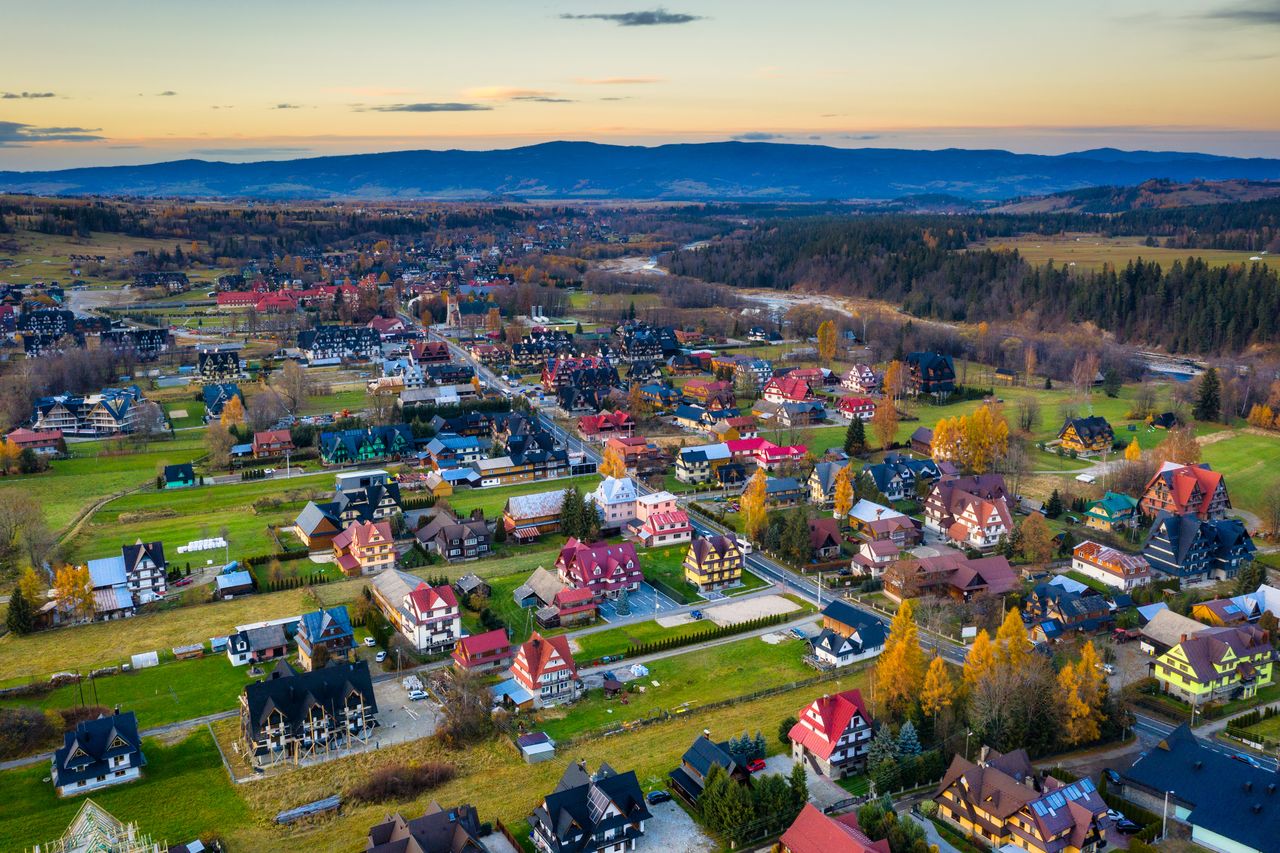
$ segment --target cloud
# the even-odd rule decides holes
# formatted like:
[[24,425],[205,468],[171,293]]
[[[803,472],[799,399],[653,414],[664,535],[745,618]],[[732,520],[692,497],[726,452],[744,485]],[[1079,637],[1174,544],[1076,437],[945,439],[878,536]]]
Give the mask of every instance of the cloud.
[[516,96],[510,100],[517,101],[548,103],[576,103],[574,99],[556,97],[538,96]]
[[301,107],[299,105],[288,103],[279,103],[273,107],[273,109],[280,110],[287,110],[298,109]]
[[71,142],[98,141],[106,138],[96,134],[101,128],[63,127],[35,127],[24,123],[5,121],[0,121],[0,148],[16,148],[29,147],[32,143],[53,142]]
[[7,92],[0,94],[0,99],[8,100],[15,99],[44,99],[57,97],[54,92],[30,92],[24,91],[19,93]]
[[457,102],[425,102],[423,103],[405,103],[382,105],[372,105],[364,106],[358,105],[354,108],[358,111],[423,113],[448,112],[488,111],[493,109],[492,106],[481,104]]
[[175,96],[179,93],[171,90],[166,90],[157,94],[157,96],[162,97],[170,97]]
[[577,78],[573,82],[583,85],[601,85],[605,86],[626,85],[645,85],[666,82],[665,78],[657,77],[606,77],[604,78]]
[[310,153],[313,149],[305,147],[251,147],[206,148],[192,149],[191,153],[196,155],[213,157],[228,156],[242,157],[247,156],[262,156],[267,157],[271,156]]
[[1203,13],[1202,17],[1210,19],[1239,23],[1247,25],[1280,26],[1280,0],[1255,0],[1255,2],[1241,3],[1225,6]]
[[765,132],[745,132],[747,133],[737,134],[730,138],[736,141],[769,141],[787,138],[785,134]]
[[841,134],[838,138],[857,141],[868,141],[881,138],[881,134]]
[[654,10],[617,13],[593,13],[583,14],[563,13],[559,17],[564,20],[598,20],[615,23],[620,26],[629,27],[684,24],[702,20],[702,16],[680,13],[672,13],[660,7]]

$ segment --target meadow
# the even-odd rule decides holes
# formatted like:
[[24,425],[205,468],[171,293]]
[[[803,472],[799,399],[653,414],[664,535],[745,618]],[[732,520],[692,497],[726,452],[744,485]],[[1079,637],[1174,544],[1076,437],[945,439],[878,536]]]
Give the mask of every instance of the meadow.
[[1056,266],[1071,265],[1083,270],[1099,270],[1105,265],[1120,268],[1137,259],[1157,262],[1166,268],[1176,261],[1185,262],[1189,256],[1201,257],[1212,266],[1249,263],[1255,252],[1206,249],[1187,250],[1145,246],[1142,238],[1133,236],[1108,238],[1096,234],[1070,233],[1058,236],[1029,235],[1015,238],[997,238],[978,244],[974,248],[988,248],[1000,250],[1015,250],[1031,264],[1038,265],[1053,261]]
[[1259,514],[1263,513],[1267,494],[1280,486],[1280,435],[1237,430],[1230,437],[1205,443],[1202,449],[1202,460],[1210,464],[1214,470],[1224,472],[1233,506]]
[[462,489],[445,499],[458,514],[468,514],[476,508],[483,509],[486,519],[500,516],[508,498],[514,496],[553,491],[562,491],[574,485],[586,496],[601,482],[599,475],[585,475],[576,477],[551,480],[538,480],[518,483],[507,486],[478,489]]

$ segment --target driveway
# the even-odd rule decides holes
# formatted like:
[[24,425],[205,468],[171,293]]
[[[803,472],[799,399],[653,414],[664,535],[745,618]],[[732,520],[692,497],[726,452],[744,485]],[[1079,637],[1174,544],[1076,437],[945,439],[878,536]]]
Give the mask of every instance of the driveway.
[[[853,795],[827,777],[814,772],[811,766],[805,765],[810,803],[824,812],[833,805],[848,799]],[[781,754],[766,758],[764,773],[777,773],[789,778],[795,763],[790,754]]]
[[673,800],[649,808],[653,816],[646,824],[644,837],[639,846],[645,849],[670,853],[709,853],[719,847],[684,810]]

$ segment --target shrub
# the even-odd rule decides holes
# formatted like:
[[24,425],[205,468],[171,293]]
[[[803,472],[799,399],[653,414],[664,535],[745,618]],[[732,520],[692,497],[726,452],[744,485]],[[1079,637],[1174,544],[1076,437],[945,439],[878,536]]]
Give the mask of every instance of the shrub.
[[42,712],[37,709],[27,708],[6,709],[0,707],[0,759],[14,758],[32,753],[47,744],[60,733],[62,719],[54,712]]
[[65,731],[73,731],[80,722],[92,720],[104,715],[109,715],[113,712],[108,708],[100,705],[90,705],[92,706],[64,708],[58,710]]
[[449,764],[430,762],[419,765],[391,765],[378,770],[366,780],[348,791],[348,797],[356,802],[375,803],[392,800],[405,802],[452,780],[456,774],[456,768]]

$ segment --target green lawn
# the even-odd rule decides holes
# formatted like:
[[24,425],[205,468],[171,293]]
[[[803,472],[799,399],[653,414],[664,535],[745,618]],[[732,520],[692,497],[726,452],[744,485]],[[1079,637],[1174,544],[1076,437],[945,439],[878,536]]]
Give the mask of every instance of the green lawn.
[[[198,401],[190,400],[179,400],[164,403],[163,408],[170,417],[170,423],[174,429],[178,429],[190,427],[199,427],[204,423],[203,418],[206,411],[203,400]],[[186,411],[186,416],[175,419],[171,413],[175,411]]]
[[82,693],[84,703],[112,707],[119,703],[123,710],[136,712],[141,728],[146,729],[235,708],[243,685],[248,681],[248,667],[233,667],[225,655],[217,654],[198,659],[172,662],[130,673],[111,676],[59,688],[34,702],[27,700],[4,700],[0,705],[7,707],[31,705],[50,710],[80,706]]
[[304,415],[313,414],[334,414],[346,410],[355,413],[364,410],[368,405],[368,393],[364,387],[336,390],[329,394],[311,397],[300,409],[299,413]]
[[446,499],[450,506],[460,514],[467,514],[476,508],[481,508],[488,519],[500,516],[508,498],[514,496],[558,490],[562,491],[574,484],[584,496],[594,490],[600,481],[599,475],[586,475],[578,477],[552,480],[541,480],[519,483],[508,486],[482,489],[462,489]]
[[655,548],[642,551],[639,554],[645,577],[649,581],[657,580],[666,584],[670,589],[682,594],[681,603],[692,603],[702,600],[694,585],[687,582],[684,577],[683,561],[688,551],[688,545],[677,545],[663,548]]
[[67,447],[73,458],[53,461],[49,471],[42,474],[0,477],[0,490],[13,489],[40,502],[47,524],[56,532],[68,526],[77,514],[101,498],[144,484],[151,484],[164,465],[191,462],[204,455],[203,440],[199,434],[181,434],[176,440],[155,441],[140,449],[114,441],[73,442]]
[[1073,570],[1062,573],[1067,577],[1105,595],[1111,593],[1114,589],[1101,581]]
[[772,645],[756,637],[751,637],[707,649],[695,650],[649,664],[650,675],[632,685],[645,687],[645,693],[630,693],[625,705],[621,699],[605,700],[600,690],[589,691],[589,695],[568,709],[556,709],[546,712],[545,722],[540,727],[557,740],[605,728],[625,721],[646,718],[659,711],[678,713],[681,709],[743,695],[813,676],[814,671],[803,663],[804,644],[791,638]]
[[1280,483],[1280,435],[1275,436],[1238,432],[1231,437],[1206,444],[1202,451],[1202,459],[1225,476],[1233,505],[1257,513],[1262,512],[1266,494]]
[[[230,782],[208,729],[200,729],[178,744],[165,746],[152,739],[144,739],[143,749],[147,762],[142,779],[91,793],[92,799],[122,822],[137,821],[140,830],[159,842],[184,843],[203,835],[223,833],[247,822],[250,813]],[[48,765],[38,765],[0,773],[0,795],[6,807],[0,810],[0,850],[19,851],[60,837],[85,800],[84,796],[60,799],[51,784],[41,781],[50,774]]]
[[[332,488],[332,474],[321,473],[278,481],[259,481],[165,491],[147,490],[112,501],[95,513],[70,544],[74,557],[81,560],[117,555],[121,544],[139,539],[164,541],[170,561],[184,563],[189,559],[195,566],[201,560],[221,561],[225,556],[217,551],[178,556],[176,547],[190,541],[219,535],[224,526],[229,534],[231,559],[237,559],[274,552],[278,549],[267,531],[267,524],[290,525],[308,500],[328,497]],[[281,505],[258,514],[252,504],[263,498],[281,499]],[[145,517],[147,513],[164,513],[172,509],[177,515]]]
[[581,652],[574,652],[580,662],[597,660],[605,656],[625,654],[633,644],[646,643],[698,634],[714,630],[715,626],[705,621],[693,621],[670,627],[663,627],[655,621],[645,621],[626,625],[574,638]]

